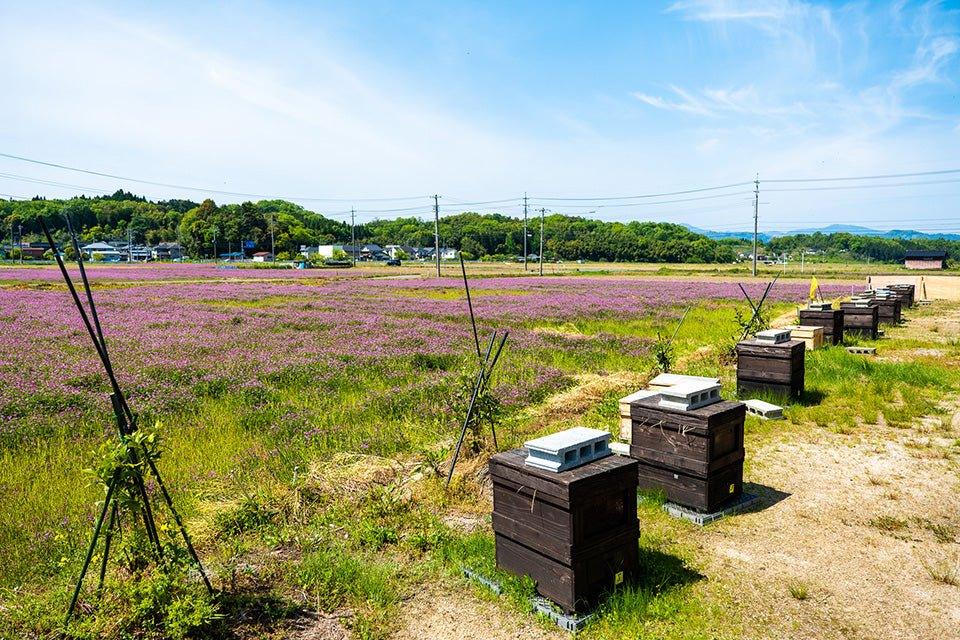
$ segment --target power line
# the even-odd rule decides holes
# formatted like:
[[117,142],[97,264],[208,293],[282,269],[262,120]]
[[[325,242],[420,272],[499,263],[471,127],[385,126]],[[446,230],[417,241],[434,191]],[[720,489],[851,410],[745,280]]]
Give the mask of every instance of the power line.
[[287,197],[203,188],[122,176],[86,169],[0,152],[0,157],[91,175],[167,188],[187,190],[204,193],[263,199],[283,199],[300,201],[323,202],[383,202],[422,199],[430,198],[428,196],[411,196],[380,198],[329,198],[307,197]]
[[603,197],[557,197],[531,196],[536,200],[561,201],[608,201],[619,200],[642,199],[680,195],[732,188],[750,185],[753,183],[749,181],[724,185],[707,187],[670,192],[629,196]]
[[[583,205],[558,205],[564,208],[569,209],[573,208],[590,209],[615,208],[649,206],[706,200],[739,196],[746,195],[752,195],[754,191],[740,191],[731,193],[671,200],[665,200],[653,202],[646,202],[615,204]],[[539,203],[533,203],[533,206],[543,206]]]
[[896,187],[903,187],[959,183],[960,179],[953,179],[951,180],[942,180],[922,181],[858,185],[849,185],[825,187],[811,187],[779,188],[765,189],[765,192],[790,192],[813,191],[851,190],[868,189],[872,189]]
[[792,183],[825,182],[884,179],[914,177],[960,173],[960,169],[947,169],[942,170],[923,172],[871,175],[865,176],[843,177],[805,178],[763,180],[764,182],[771,183]]

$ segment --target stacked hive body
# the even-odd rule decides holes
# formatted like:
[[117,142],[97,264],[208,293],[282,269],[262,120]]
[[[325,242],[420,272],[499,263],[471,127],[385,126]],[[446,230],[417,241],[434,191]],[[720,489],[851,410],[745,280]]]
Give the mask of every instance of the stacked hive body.
[[790,326],[784,328],[790,330],[791,339],[800,340],[804,342],[808,351],[818,349],[822,347],[824,342],[824,328],[820,326],[808,326],[803,325],[799,326]]
[[915,285],[909,284],[892,284],[887,287],[899,297],[903,308],[908,308],[913,306],[915,301]]
[[819,326],[823,328],[824,342],[835,345],[841,344],[843,340],[844,318],[844,311],[840,309],[834,309],[830,303],[813,303],[808,308],[799,310],[799,319],[802,326]]
[[860,299],[855,301],[840,303],[843,311],[844,330],[845,334],[855,334],[870,339],[878,338],[879,318],[879,307],[871,300]]
[[745,407],[742,403],[718,400],[704,406],[686,410],[672,406],[664,406],[661,395],[637,400],[631,403],[632,434],[629,454],[639,461],[639,486],[643,489],[661,489],[671,502],[700,511],[713,512],[741,495],[744,453],[743,438]]
[[902,302],[895,292],[887,289],[878,289],[872,292],[872,297],[878,308],[878,322],[885,324],[898,324],[901,320],[901,316]]
[[536,583],[538,592],[556,603],[569,613],[596,603],[601,595],[635,576],[637,571],[639,530],[636,512],[637,462],[631,458],[610,455],[564,471],[555,472],[526,465],[527,453],[523,448],[492,456],[489,466],[494,498],[493,522],[497,566],[514,574],[530,576]]
[[739,342],[736,347],[737,359],[737,379],[738,393],[753,391],[769,392],[793,398],[800,398],[804,389],[806,344],[801,340],[789,340],[789,331],[772,330],[768,332],[759,332],[756,339]]

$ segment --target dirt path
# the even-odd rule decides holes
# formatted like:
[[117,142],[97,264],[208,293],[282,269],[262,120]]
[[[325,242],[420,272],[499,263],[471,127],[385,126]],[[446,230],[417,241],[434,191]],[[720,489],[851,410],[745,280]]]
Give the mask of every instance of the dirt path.
[[708,531],[703,541],[705,556],[712,559],[706,573],[733,586],[744,610],[752,613],[755,637],[800,638],[960,638],[960,589],[933,579],[925,567],[960,562],[960,477],[956,461],[940,457],[939,447],[921,448],[885,439],[852,445],[837,436],[818,442],[780,444],[752,453],[755,461],[751,481],[790,495],[763,510],[731,519]]
[[400,640],[560,640],[570,637],[560,631],[548,629],[541,625],[531,616],[520,616],[512,613],[498,604],[474,594],[469,586],[459,588],[434,589],[417,595],[405,605],[400,629],[391,637]]

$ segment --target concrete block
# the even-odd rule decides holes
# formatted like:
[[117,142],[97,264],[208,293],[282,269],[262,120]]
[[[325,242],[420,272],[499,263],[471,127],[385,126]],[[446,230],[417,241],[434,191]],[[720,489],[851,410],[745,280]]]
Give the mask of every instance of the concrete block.
[[703,407],[720,401],[720,384],[709,381],[687,381],[661,390],[659,406],[686,411]]
[[567,470],[613,454],[609,448],[610,432],[582,427],[576,427],[525,442],[528,454],[524,464],[540,469],[556,472]]
[[744,401],[748,413],[752,414],[764,419],[783,419],[783,410],[780,406],[757,399],[749,399]]
[[757,341],[775,344],[779,344],[784,342],[788,342],[791,338],[791,333],[789,330],[780,328],[781,329],[769,329],[757,332],[754,337]]

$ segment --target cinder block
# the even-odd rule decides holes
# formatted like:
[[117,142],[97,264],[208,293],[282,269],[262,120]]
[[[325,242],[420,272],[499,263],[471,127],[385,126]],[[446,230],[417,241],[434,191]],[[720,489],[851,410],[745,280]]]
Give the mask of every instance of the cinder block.
[[768,329],[755,333],[755,339],[762,342],[778,344],[790,341],[791,337],[791,332],[787,329],[780,328],[778,329]]
[[697,409],[720,401],[720,384],[710,381],[702,382],[686,382],[674,385],[660,391],[660,397],[659,406],[686,411]]
[[577,467],[612,454],[609,446],[610,434],[606,431],[581,427],[576,427],[525,442],[528,454],[525,460],[526,465],[549,471],[558,472]]
[[752,414],[764,419],[783,419],[782,407],[757,399],[749,399],[744,401],[748,413]]

